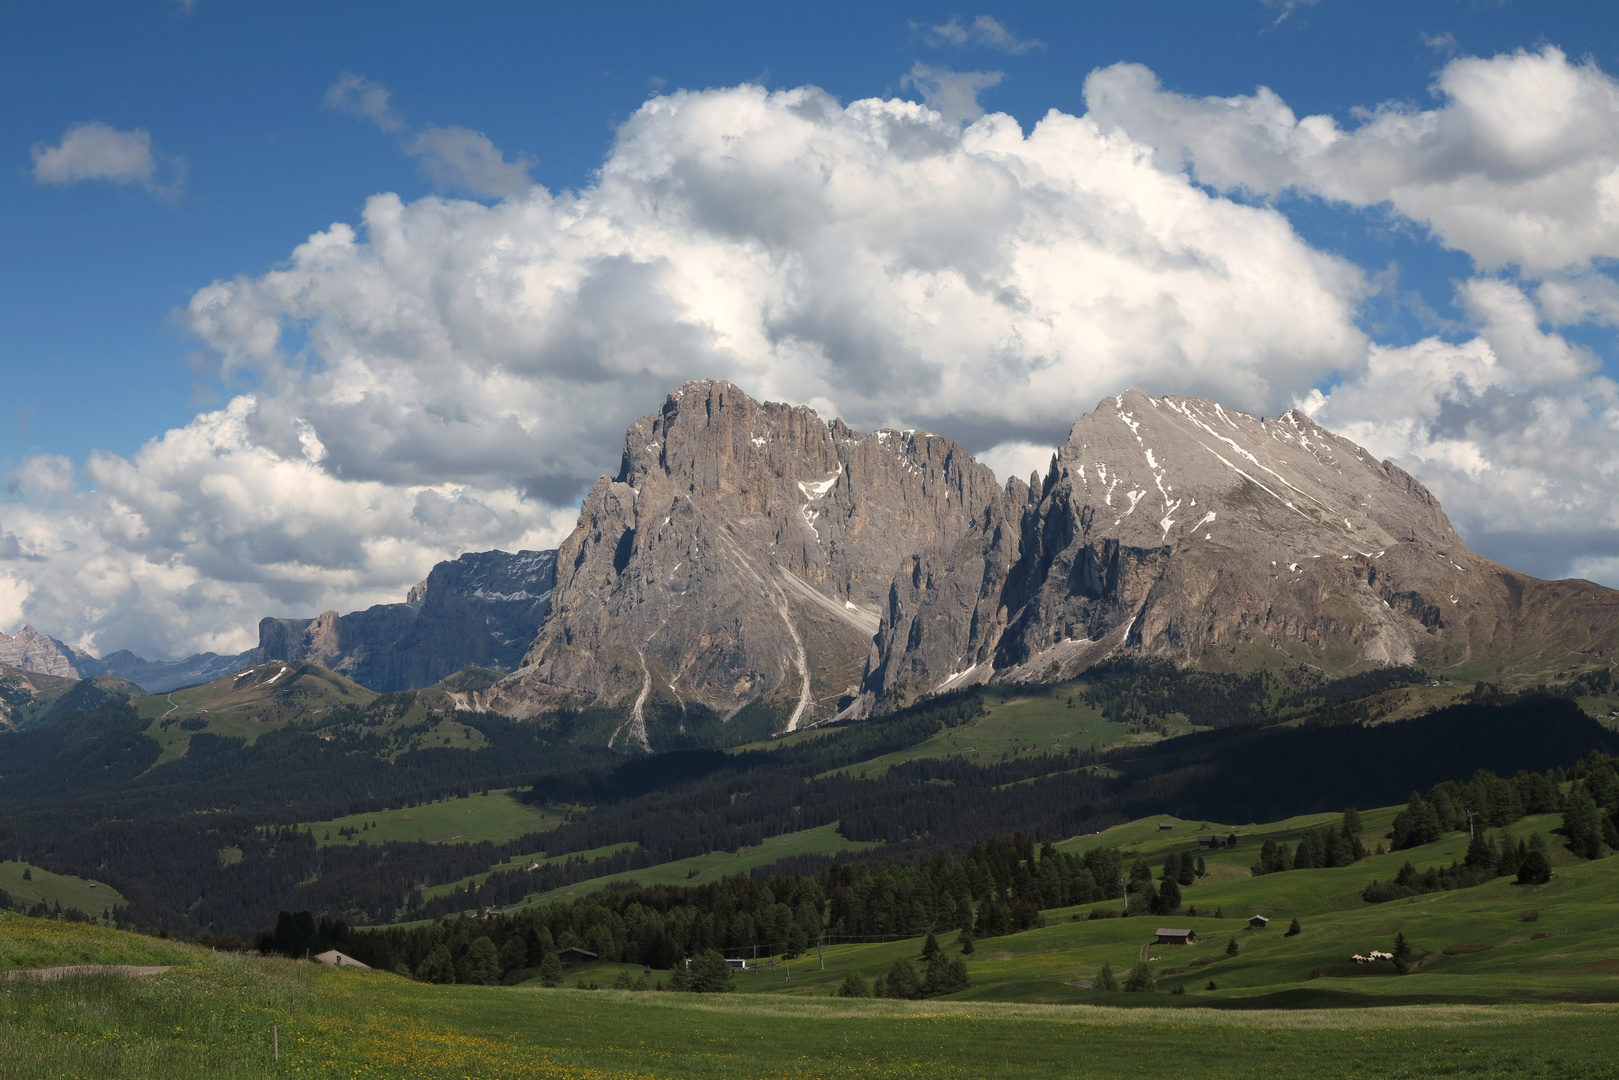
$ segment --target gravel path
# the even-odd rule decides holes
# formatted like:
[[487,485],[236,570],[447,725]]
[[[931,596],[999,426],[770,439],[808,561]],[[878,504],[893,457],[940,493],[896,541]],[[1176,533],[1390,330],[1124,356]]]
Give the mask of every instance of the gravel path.
[[44,979],[56,979],[73,976],[88,975],[105,975],[148,976],[170,971],[170,966],[98,965],[73,965],[35,969],[25,969],[0,972],[0,977],[13,978],[22,977]]

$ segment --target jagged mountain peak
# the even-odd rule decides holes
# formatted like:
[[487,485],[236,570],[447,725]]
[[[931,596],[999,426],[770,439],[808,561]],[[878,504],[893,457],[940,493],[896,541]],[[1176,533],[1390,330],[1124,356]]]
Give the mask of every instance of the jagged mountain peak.
[[630,718],[614,739],[645,746],[650,715],[668,713],[678,728],[693,707],[725,718],[752,704],[787,728],[836,714],[841,698],[857,690],[897,566],[913,551],[955,541],[998,512],[1003,498],[993,474],[952,440],[916,431],[858,432],[805,406],[757,401],[728,382],[702,379],[672,390],[659,409],[629,425],[618,475],[598,481],[584,500],[578,527],[560,549],[552,614],[525,658],[523,671],[495,695],[504,708],[530,712],[561,701],[599,701],[629,708]]
[[1008,517],[1022,520],[975,551],[937,552],[918,563],[909,583],[899,582],[864,687],[869,708],[893,707],[925,694],[986,679],[1049,681],[1063,678],[1121,652],[1213,666],[1296,663],[1342,672],[1360,665],[1419,663],[1437,668],[1611,654],[1619,642],[1619,593],[1585,582],[1543,582],[1510,571],[1468,550],[1433,495],[1410,475],[1293,409],[1275,418],[1255,417],[1208,400],[1127,392],[1106,399],[1076,423],[1039,486],[1008,485]]
[[[1420,539],[1445,546],[1462,544],[1434,496],[1393,463],[1381,462],[1353,442],[1325,429],[1297,408],[1274,418],[1255,417],[1205,399],[1171,396],[1153,398],[1134,390],[1106,399],[1075,424],[1056,458],[1057,479],[1067,479],[1083,490],[1075,493],[1093,506],[1101,529],[1111,515],[1119,539],[1138,545],[1163,544],[1199,535],[1214,543],[1222,536],[1251,545],[1262,542],[1279,551],[1306,556],[1364,554]],[[1227,505],[1227,520],[1264,527],[1233,538],[1219,516]],[[1316,551],[1282,551],[1300,542]]]

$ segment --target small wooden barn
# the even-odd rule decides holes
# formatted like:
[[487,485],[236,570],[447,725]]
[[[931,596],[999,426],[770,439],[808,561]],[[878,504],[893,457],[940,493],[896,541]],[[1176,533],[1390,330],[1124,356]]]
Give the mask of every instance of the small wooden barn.
[[1194,930],[1187,928],[1160,928],[1155,931],[1157,944],[1190,945],[1198,939]]
[[1256,929],[1265,929],[1268,925],[1269,919],[1265,916],[1255,914],[1248,921],[1250,927]]
[[593,962],[598,958],[597,953],[575,946],[559,949],[557,954],[560,961],[564,965]]
[[335,949],[331,949],[310,957],[317,962],[333,966],[346,966],[369,970],[369,966]]

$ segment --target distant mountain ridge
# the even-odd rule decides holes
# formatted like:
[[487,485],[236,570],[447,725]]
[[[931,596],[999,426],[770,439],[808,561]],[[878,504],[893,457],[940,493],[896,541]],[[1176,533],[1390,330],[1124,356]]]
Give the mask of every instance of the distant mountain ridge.
[[516,667],[549,612],[556,575],[556,551],[472,552],[435,565],[427,579],[410,590],[404,603],[380,605],[343,615],[331,610],[313,619],[264,618],[259,625],[259,646],[248,655],[253,665],[273,660],[309,660],[373,690],[384,692],[427,687],[470,665],[508,672]]
[[252,651],[232,656],[221,656],[211,652],[196,654],[179,661],[148,661],[125,649],[99,658],[39,632],[29,624],[12,637],[0,633],[0,664],[36,673],[72,679],[87,679],[100,675],[111,675],[135,684],[150,693],[164,693],[180,687],[206,682],[242,669],[251,663]]
[[13,636],[0,635],[0,665],[71,680],[114,675],[154,694],[204,684],[271,660],[309,660],[379,692],[426,687],[470,665],[508,672],[516,667],[549,611],[555,568],[555,551],[488,552],[468,553],[436,565],[426,580],[411,588],[404,603],[378,606],[341,616],[333,610],[312,619],[263,618],[258,647],[230,657],[204,652],[179,661],[148,661],[124,649],[100,659],[27,626]]

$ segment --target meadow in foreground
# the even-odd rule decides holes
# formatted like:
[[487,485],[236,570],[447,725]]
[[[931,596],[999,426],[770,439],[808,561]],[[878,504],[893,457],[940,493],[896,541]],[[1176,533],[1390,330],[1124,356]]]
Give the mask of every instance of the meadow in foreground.
[[[1144,1008],[1118,1005],[1067,1006],[945,1001],[912,1002],[424,985],[385,973],[330,969],[303,962],[220,954],[97,928],[5,916],[0,925],[7,956],[31,961],[169,962],[175,970],[143,979],[96,975],[49,981],[13,978],[0,986],[0,1074],[9,1077],[243,1077],[282,1076],[615,1078],[620,1077],[1167,1077],[1365,1077],[1610,1077],[1619,1005],[1415,1006],[1322,1010],[1167,1008],[1167,996]],[[279,1030],[280,1060],[273,1057],[272,1028]]]

